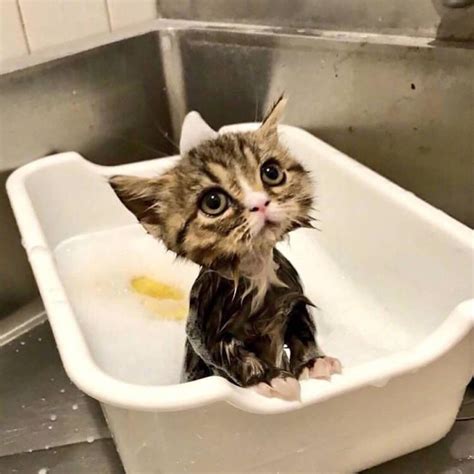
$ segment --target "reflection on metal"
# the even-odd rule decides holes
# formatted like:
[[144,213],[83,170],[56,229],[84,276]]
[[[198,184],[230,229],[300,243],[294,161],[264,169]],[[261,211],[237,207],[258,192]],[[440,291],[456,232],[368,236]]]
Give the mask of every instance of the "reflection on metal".
[[158,8],[163,18],[169,18],[215,22],[242,23],[252,25],[265,25],[278,28],[309,29],[362,32],[368,33],[426,37],[442,39],[474,40],[474,9],[461,9],[462,11],[452,11],[456,7],[464,7],[472,4],[472,0],[349,0],[260,0],[256,1],[244,0],[158,0]]
[[470,6],[474,4],[474,0],[443,0],[443,4],[447,7],[452,8],[464,8]]
[[22,307],[13,313],[5,317],[0,319],[0,348],[42,323],[47,319],[47,316],[41,299],[37,298],[28,304]]
[[187,111],[186,97],[185,92],[185,78],[182,63],[179,39],[179,33],[173,29],[169,29],[161,32],[159,36],[159,46],[162,59],[164,80],[169,106],[170,125],[171,131],[163,131],[164,136],[168,137],[170,135],[174,138],[171,142],[174,148],[174,153],[179,153],[179,149],[178,145],[182,122]]

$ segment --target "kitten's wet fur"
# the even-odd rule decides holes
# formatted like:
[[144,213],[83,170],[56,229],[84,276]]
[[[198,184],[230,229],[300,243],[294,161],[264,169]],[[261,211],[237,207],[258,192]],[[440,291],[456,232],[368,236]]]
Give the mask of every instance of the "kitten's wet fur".
[[[308,171],[296,160],[279,140],[277,128],[287,100],[281,97],[270,110],[259,129],[249,132],[217,134],[196,115],[189,114],[183,125],[181,144],[181,159],[175,167],[156,178],[141,178],[129,176],[114,176],[110,182],[117,195],[151,235],[163,241],[167,248],[201,266],[201,271],[191,290],[189,314],[186,329],[186,353],[182,379],[189,381],[212,375],[220,375],[243,387],[256,385],[262,394],[292,399],[299,398],[299,386],[296,380],[302,375],[326,378],[341,369],[337,359],[325,357],[317,346],[315,325],[308,309],[312,304],[304,295],[299,277],[293,266],[274,246],[291,231],[301,227],[311,227],[312,185]],[[284,350],[284,344],[289,348],[290,358]]]

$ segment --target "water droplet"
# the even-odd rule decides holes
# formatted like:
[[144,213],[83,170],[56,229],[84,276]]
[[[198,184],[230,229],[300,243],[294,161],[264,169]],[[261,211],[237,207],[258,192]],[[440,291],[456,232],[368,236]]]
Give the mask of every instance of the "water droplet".
[[24,341],[20,341],[21,346],[22,345],[25,345],[25,342]]
[[387,378],[382,378],[375,381],[370,384],[376,387],[379,388],[385,387],[389,381],[389,379]]
[[57,419],[57,415],[53,414],[51,415],[50,415],[49,419],[52,421],[56,421]]
[[79,432],[79,428],[75,428],[74,431],[74,432],[78,433],[76,432]]
[[41,399],[42,402],[45,402],[46,400],[43,396]]
[[48,468],[42,468],[38,470],[38,474],[47,474],[49,470]]
[[43,338],[39,337],[37,338],[38,342],[41,342],[43,340],[41,339]]
[[48,446],[47,444],[45,447],[46,450],[49,450],[50,448],[49,444]]
[[21,404],[21,408],[24,409],[27,407],[23,404],[22,406]]
[[63,387],[61,390],[60,388],[60,393],[63,393],[61,394],[65,393],[65,389]]
[[19,351],[19,349],[15,349],[15,352],[18,353]]
[[52,425],[49,425],[48,428],[50,430],[52,430]]
[[52,377],[50,379],[51,382],[54,382],[55,379]]
[[78,408],[78,404],[73,404],[72,407],[73,410],[77,410]]
[[28,448],[28,453],[30,453],[34,451],[30,448],[29,450]]
[[91,443],[95,441],[93,440],[95,440],[93,436],[88,436],[86,439],[88,443]]

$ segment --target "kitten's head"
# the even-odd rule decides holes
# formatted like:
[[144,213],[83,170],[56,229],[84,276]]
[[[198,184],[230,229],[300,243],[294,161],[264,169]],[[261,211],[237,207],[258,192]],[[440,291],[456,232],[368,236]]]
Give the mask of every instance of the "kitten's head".
[[259,129],[253,132],[217,134],[195,113],[190,113],[184,121],[180,145],[182,158],[175,167],[156,178],[142,178],[127,176],[114,176],[110,182],[117,195],[125,205],[138,219],[150,234],[162,240],[167,247],[178,255],[204,266],[225,272],[235,272],[242,261],[250,256],[264,255],[290,231],[303,226],[310,226],[309,212],[312,205],[312,188],[308,173],[278,140],[277,126],[285,105],[285,99],[281,98],[270,110]]

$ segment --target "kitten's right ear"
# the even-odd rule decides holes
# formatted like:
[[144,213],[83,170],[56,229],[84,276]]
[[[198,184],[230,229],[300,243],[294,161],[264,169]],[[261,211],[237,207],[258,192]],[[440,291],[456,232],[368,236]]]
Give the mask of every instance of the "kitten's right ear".
[[287,100],[283,93],[278,99],[272,106],[266,115],[260,127],[257,132],[261,137],[270,142],[278,141],[278,132],[277,134],[278,125],[286,108]]
[[109,183],[118,197],[128,210],[132,212],[142,224],[157,224],[158,218],[156,210],[156,206],[158,202],[158,189],[159,185],[157,179],[144,178],[132,176],[118,175],[110,178]]

